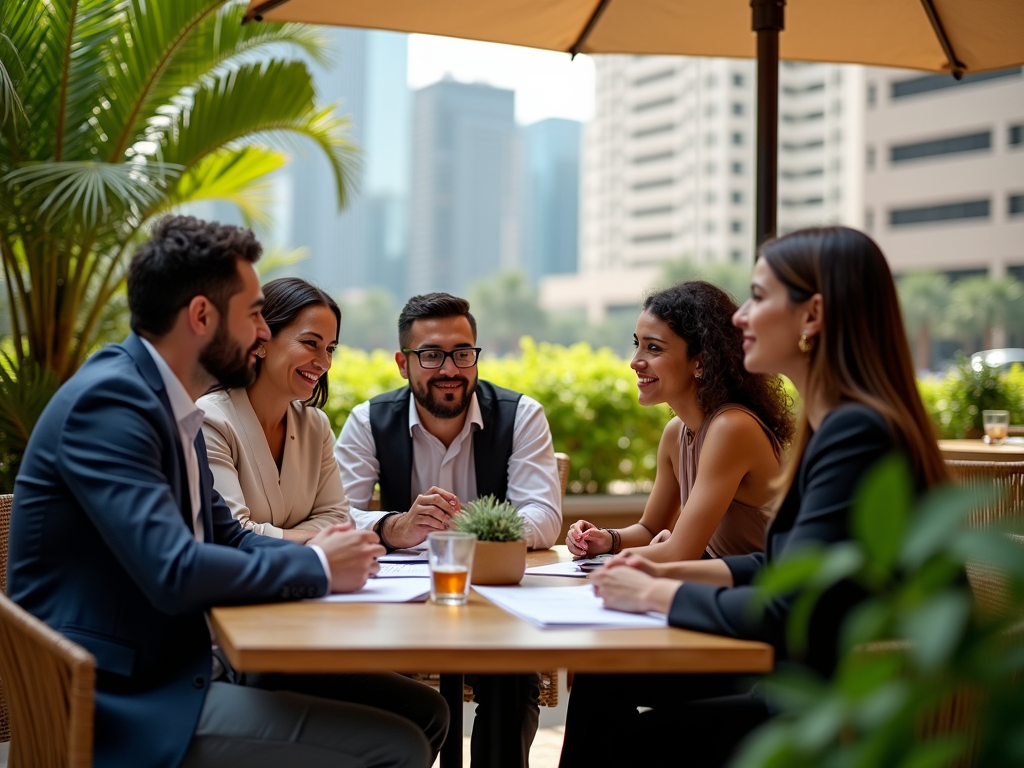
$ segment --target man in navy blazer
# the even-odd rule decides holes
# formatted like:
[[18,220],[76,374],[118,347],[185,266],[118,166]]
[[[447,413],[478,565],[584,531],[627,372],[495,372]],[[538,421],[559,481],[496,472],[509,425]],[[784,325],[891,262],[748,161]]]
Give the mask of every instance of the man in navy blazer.
[[179,217],[164,219],[133,260],[127,280],[133,332],[124,342],[98,351],[47,405],[30,439],[15,487],[9,555],[8,590],[17,603],[96,656],[97,668],[94,762],[98,768],[230,765],[429,765],[430,751],[423,733],[406,719],[369,707],[218,682],[204,610],[212,606],[291,600],[362,588],[383,551],[373,533],[336,525],[303,546],[243,531],[213,487],[195,399],[215,384],[244,387],[251,380],[256,347],[271,335],[260,313],[262,294],[254,266],[261,248],[248,230]]

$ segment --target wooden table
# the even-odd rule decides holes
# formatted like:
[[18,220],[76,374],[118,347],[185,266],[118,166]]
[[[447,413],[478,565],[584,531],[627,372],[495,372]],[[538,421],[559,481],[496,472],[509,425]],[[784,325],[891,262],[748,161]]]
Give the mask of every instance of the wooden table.
[[[773,649],[768,645],[671,628],[539,630],[472,593],[468,606],[456,607],[429,604],[348,604],[305,602],[214,608],[210,614],[222,649],[236,670],[287,673],[418,672],[442,672],[442,690],[452,710],[451,729],[442,756],[442,767],[462,765],[461,731],[462,673],[528,673],[539,669],[568,668],[581,672],[767,672],[773,667]],[[527,575],[522,582],[524,587],[551,586],[584,587],[586,580]],[[528,554],[529,566],[570,559],[564,547]]]
[[1014,442],[997,445],[986,444],[980,439],[956,439],[954,440],[939,440],[938,443],[944,459],[951,460],[974,461],[1016,462],[1024,461],[1024,442]]

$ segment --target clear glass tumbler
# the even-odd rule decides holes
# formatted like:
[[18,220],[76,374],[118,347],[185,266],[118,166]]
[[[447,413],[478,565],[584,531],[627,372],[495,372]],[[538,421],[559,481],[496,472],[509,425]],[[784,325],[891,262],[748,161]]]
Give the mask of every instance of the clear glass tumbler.
[[451,531],[436,531],[427,536],[429,565],[431,580],[431,601],[438,604],[453,605],[462,605],[467,602],[470,585],[470,579],[476,540],[476,535]]
[[983,410],[983,422],[985,434],[985,442],[998,445],[1004,443],[1008,434],[1009,420],[1010,415],[1008,410]]

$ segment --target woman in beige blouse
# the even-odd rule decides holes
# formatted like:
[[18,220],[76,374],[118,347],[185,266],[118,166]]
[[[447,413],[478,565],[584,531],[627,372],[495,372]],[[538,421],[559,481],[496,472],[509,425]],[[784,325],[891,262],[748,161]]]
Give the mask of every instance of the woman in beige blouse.
[[214,392],[197,401],[205,413],[203,429],[215,486],[241,524],[255,533],[305,543],[318,531],[333,524],[350,522],[349,507],[333,452],[334,437],[328,417],[321,409],[328,396],[327,374],[340,330],[341,311],[330,296],[304,281],[287,277],[264,285],[265,303],[262,311],[273,337],[258,349],[257,377],[248,388]]
[[[241,524],[256,533],[306,543],[319,530],[338,523],[350,524],[349,507],[333,452],[334,438],[329,421],[321,408],[328,398],[327,375],[340,331],[341,310],[330,296],[301,279],[283,278],[265,284],[263,314],[273,337],[258,350],[257,377],[249,388],[215,392],[197,401],[205,412],[203,429],[215,486]],[[422,684],[393,673],[337,675],[292,675],[246,673],[241,683],[271,690],[291,691],[370,706],[407,719],[421,728],[436,757],[447,733],[448,707],[438,693]]]
[[631,365],[637,377],[641,405],[669,404],[675,415],[665,427],[659,446],[654,486],[640,522],[622,529],[602,529],[583,519],[570,526],[565,543],[577,557],[618,552],[627,547],[659,563],[743,554],[762,550],[769,503],[774,495],[772,484],[778,473],[781,446],[792,436],[792,421],[779,377],[748,373],[743,366],[743,337],[731,321],[737,305],[722,290],[704,281],[687,281],[648,296],[634,333],[635,354]]

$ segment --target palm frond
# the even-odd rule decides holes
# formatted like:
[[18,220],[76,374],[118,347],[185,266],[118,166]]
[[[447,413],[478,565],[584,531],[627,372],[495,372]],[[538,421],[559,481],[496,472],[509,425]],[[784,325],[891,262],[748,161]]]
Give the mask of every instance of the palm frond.
[[24,76],[24,67],[17,51],[7,34],[0,33],[0,127],[6,125],[9,119],[13,123],[17,120],[18,116],[25,117],[24,108],[17,90],[17,84]]
[[207,80],[193,95],[191,104],[170,120],[170,125],[160,131],[163,160],[189,169],[207,155],[234,142],[244,141],[250,143],[269,140],[295,148],[295,138],[304,137],[316,143],[326,154],[335,178],[339,206],[345,205],[353,187],[353,177],[358,169],[358,151],[346,136],[347,119],[334,115],[333,108],[316,108],[312,79],[305,64],[298,62],[271,61],[258,65],[247,65]]
[[308,247],[301,247],[291,250],[285,250],[281,248],[273,248],[264,253],[263,257],[256,263],[255,267],[262,281],[268,280],[270,275],[289,266],[300,262],[308,258],[310,251]]
[[4,433],[7,446],[12,445],[19,452],[23,450],[34,426],[46,404],[59,387],[56,375],[41,366],[30,363],[23,363],[19,366],[6,352],[0,351],[0,432]]
[[241,212],[247,226],[269,228],[272,222],[269,210],[273,198],[270,185],[266,177],[286,164],[287,158],[282,154],[266,148],[250,146],[235,148],[224,148],[206,156],[178,179],[158,213],[170,207],[203,200],[222,200],[236,205]]
[[51,223],[65,217],[80,220],[90,227],[110,218],[113,213],[129,209],[149,209],[166,194],[167,179],[178,175],[180,168],[166,164],[144,163],[127,163],[115,164],[85,161],[70,161],[58,163],[33,164],[7,174],[0,181],[13,189]]

